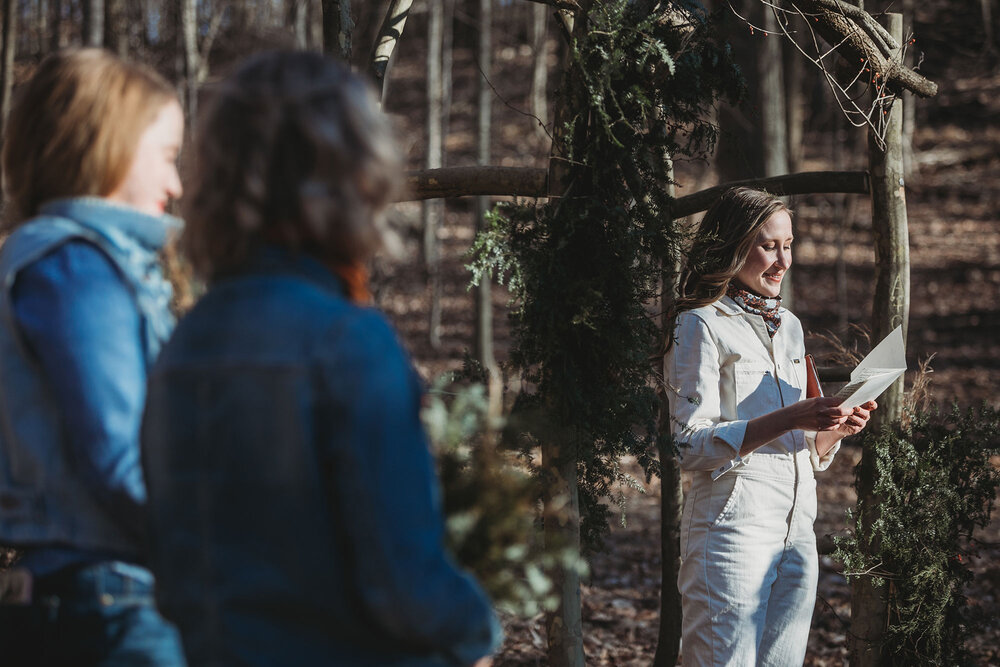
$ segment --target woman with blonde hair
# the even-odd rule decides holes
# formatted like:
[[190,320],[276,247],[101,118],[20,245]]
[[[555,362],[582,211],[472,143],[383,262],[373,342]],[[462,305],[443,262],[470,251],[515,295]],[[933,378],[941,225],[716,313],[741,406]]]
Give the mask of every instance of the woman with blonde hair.
[[677,584],[682,596],[682,652],[684,665],[747,665],[790,666],[803,664],[815,598],[819,566],[813,524],[818,506],[813,472],[828,468],[844,437],[861,432],[876,404],[871,402],[853,409],[839,407],[840,398],[806,397],[806,366],[802,327],[795,315],[780,306],[780,286],[792,261],[792,219],[782,201],[758,189],[730,189],[708,210],[700,226],[682,279],[674,332],[664,364],[669,387],[672,428],[682,468],[692,472],[692,485],[686,497],[681,528],[681,568]]
[[172,328],[171,289],[160,270],[157,253],[180,222],[163,214],[168,202],[182,193],[176,163],[183,135],[183,115],[171,86],[152,70],[96,49],[61,51],[45,59],[18,92],[5,126],[2,159],[7,237],[0,249],[0,509],[0,543],[17,547],[23,556],[0,582],[0,651],[4,660],[16,665],[184,665],[177,631],[159,616],[153,603],[153,577],[146,565],[145,487],[140,466],[139,432],[146,387],[146,372]]
[[192,665],[472,665],[495,650],[501,635],[489,603],[476,582],[456,569],[442,547],[443,528],[432,462],[419,418],[421,384],[384,316],[368,307],[364,265],[379,243],[378,221],[401,177],[399,161],[386,122],[366,85],[346,68],[315,53],[278,53],[257,55],[206,94],[194,149],[198,171],[187,199],[184,244],[197,271],[209,284],[207,293],[183,319],[152,372],[143,436],[155,549],[153,555],[163,613],[178,623]]

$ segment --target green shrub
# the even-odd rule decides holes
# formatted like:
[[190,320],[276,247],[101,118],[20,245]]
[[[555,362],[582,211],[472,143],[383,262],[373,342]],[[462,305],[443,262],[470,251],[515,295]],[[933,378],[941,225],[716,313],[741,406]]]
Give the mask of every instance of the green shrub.
[[[868,507],[861,501],[849,517],[853,531],[848,537],[837,540],[837,557],[843,562],[848,578],[869,576],[887,584],[889,610],[884,649],[891,665],[933,664],[952,665],[968,664],[969,658],[965,645],[974,618],[962,590],[972,578],[969,559],[976,554],[975,528],[988,525],[1000,474],[989,458],[1000,452],[1000,413],[986,406],[975,410],[928,411],[911,414],[906,422],[893,424],[865,436],[866,456],[875,456],[875,497],[880,499],[877,507]],[[860,520],[869,513],[869,521]]]
[[557,563],[566,569],[575,569],[582,575],[586,573],[586,564],[575,549],[565,545],[544,544],[540,528],[538,477],[533,474],[529,461],[520,460],[498,446],[498,432],[502,424],[495,415],[499,409],[491,409],[486,389],[481,383],[456,388],[439,379],[430,393],[422,416],[436,454],[443,492],[443,507],[446,520],[446,543],[458,562],[477,577],[500,610],[522,616],[533,616],[542,611],[555,609],[558,599],[554,585],[548,574]]

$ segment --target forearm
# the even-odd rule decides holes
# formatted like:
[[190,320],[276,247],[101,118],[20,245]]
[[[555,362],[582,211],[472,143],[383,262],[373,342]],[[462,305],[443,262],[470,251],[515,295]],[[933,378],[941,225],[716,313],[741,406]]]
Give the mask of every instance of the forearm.
[[816,433],[816,448],[818,456],[822,458],[827,455],[842,438],[841,434],[835,431],[821,431]]
[[762,446],[780,437],[792,429],[786,408],[782,408],[748,421],[742,445],[739,450],[739,455],[744,456],[751,453]]

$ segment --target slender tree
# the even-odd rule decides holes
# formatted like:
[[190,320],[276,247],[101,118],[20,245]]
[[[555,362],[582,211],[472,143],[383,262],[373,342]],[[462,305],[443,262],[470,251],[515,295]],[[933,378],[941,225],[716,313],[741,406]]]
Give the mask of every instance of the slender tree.
[[200,56],[197,39],[198,35],[197,12],[196,0],[180,0],[180,29],[181,51],[183,55],[184,91],[188,121],[191,125],[197,116],[197,98],[198,72],[200,68]]
[[304,50],[309,48],[308,20],[309,8],[308,0],[288,0],[288,23],[292,26],[296,47]]
[[[491,160],[492,104],[492,91],[487,80],[492,76],[492,0],[479,0],[478,41],[478,61],[480,72],[477,82],[478,111],[477,134],[477,164],[485,167]],[[474,327],[475,343],[474,347],[476,358],[490,374],[496,376],[498,372],[493,347],[493,320],[491,286],[490,281],[482,280],[475,289],[476,318]],[[487,196],[476,197],[475,220],[477,234],[486,229],[485,217],[490,200]]]
[[353,30],[354,26],[351,14],[351,0],[323,0],[323,14],[324,52],[335,56],[347,63],[351,63]]
[[83,9],[83,15],[84,43],[88,46],[102,46],[104,42],[104,28],[105,6],[104,0],[84,0],[82,7]]
[[16,52],[17,36],[18,3],[14,0],[3,0],[2,8],[3,12],[2,63],[0,63],[2,80],[0,87],[0,125],[4,125],[10,109],[14,74],[14,65]]
[[542,135],[546,133],[544,125],[547,121],[548,113],[547,95],[548,55],[546,47],[547,41],[546,27],[549,10],[544,4],[534,4],[532,8],[531,27],[531,36],[533,53],[532,72],[531,109],[534,116],[542,123],[536,127],[536,131]]
[[129,24],[125,0],[105,0],[104,7],[104,32],[103,41],[106,48],[116,53],[123,58],[127,57],[129,46]]
[[49,47],[51,51],[55,51],[65,46],[63,30],[63,9],[64,5],[63,0],[50,0],[50,42]]
[[[442,110],[442,67],[441,56],[444,8],[442,0],[428,0],[428,17],[426,74],[427,78],[427,119],[426,123],[427,141],[426,168],[431,169],[441,168],[443,159]],[[426,272],[430,303],[428,317],[429,342],[434,349],[440,348],[441,300],[440,263],[440,244],[437,234],[443,218],[444,210],[443,200],[426,200],[422,204],[423,256]]]
[[397,43],[402,34],[413,0],[391,0],[375,40],[369,68],[369,72],[381,97],[385,96],[385,85],[390,61]]

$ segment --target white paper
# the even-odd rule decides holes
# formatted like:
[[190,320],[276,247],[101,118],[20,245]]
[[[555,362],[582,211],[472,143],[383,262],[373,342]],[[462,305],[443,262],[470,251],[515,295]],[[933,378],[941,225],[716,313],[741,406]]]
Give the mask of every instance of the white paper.
[[842,407],[853,408],[877,398],[906,371],[905,352],[901,326],[895,329],[880,342],[860,363],[851,373],[851,381],[835,395],[844,399],[841,404]]

